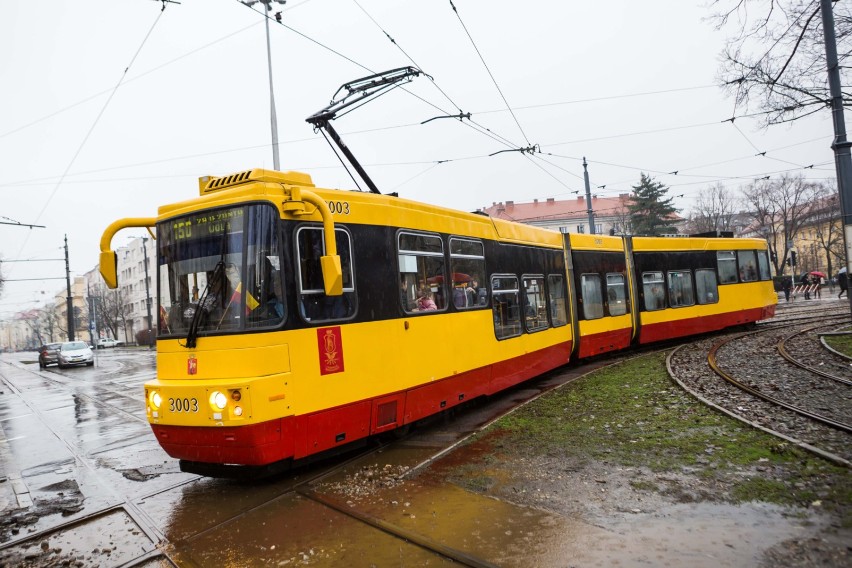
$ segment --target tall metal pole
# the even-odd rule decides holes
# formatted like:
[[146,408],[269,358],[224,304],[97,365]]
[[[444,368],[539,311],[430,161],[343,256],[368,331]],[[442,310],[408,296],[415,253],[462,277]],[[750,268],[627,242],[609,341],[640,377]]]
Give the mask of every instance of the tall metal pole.
[[586,199],[589,228],[589,234],[595,234],[594,215],[590,190],[590,186],[586,158],[583,158],[584,178]]
[[[835,155],[835,163],[841,209],[841,216],[844,232],[844,237],[846,256],[845,260],[848,276],[852,276],[852,213],[852,155],[850,151],[851,142],[847,141],[836,43],[835,28],[831,0],[821,0],[821,8],[830,94],[835,137],[832,147]],[[852,311],[852,298],[849,298],[850,304],[850,311]]]
[[271,49],[269,29],[269,13],[271,9],[271,0],[263,0],[266,11],[266,15],[265,22],[267,47],[270,101],[270,113],[272,140],[273,159],[274,169],[280,172],[277,123],[276,107],[274,99],[272,67],[271,58]]
[[[271,5],[273,1],[283,5],[286,3],[286,0],[239,0],[246,5],[251,6],[259,2],[263,4],[265,8],[265,23],[267,50],[270,100],[270,115],[272,138],[273,162],[275,171],[280,171],[276,106],[274,101],[273,82],[271,55],[271,47],[269,29],[269,17],[271,9]],[[276,19],[280,22],[280,13],[276,15]]]
[[68,248],[67,235],[66,233],[64,240],[65,261],[66,273],[66,285],[67,289],[66,306],[67,316],[68,338],[69,341],[75,341],[75,320],[73,310],[73,300],[71,291],[70,276],[69,253]]
[[[148,268],[147,243],[148,239],[143,237],[143,252],[144,258],[145,280],[147,315],[148,325],[148,341],[153,342],[152,331],[152,322],[150,289],[148,276],[149,272]],[[149,342],[149,347],[152,345]]]
[[95,361],[97,361],[97,352],[99,339],[99,335],[97,327],[97,306],[96,304],[97,298],[92,296],[89,284],[87,282],[87,294],[89,306],[89,313],[90,317],[89,326],[91,342],[94,349],[95,357]]

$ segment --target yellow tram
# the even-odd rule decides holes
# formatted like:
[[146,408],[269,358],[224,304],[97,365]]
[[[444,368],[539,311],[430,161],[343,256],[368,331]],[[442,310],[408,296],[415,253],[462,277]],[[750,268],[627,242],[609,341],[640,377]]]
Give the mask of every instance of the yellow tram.
[[255,169],[220,178],[201,178],[198,198],[161,207],[156,218],[121,219],[108,227],[101,241],[101,271],[109,287],[117,286],[115,253],[110,250],[113,234],[126,227],[154,228],[157,242],[157,378],[145,385],[146,415],[160,444],[185,470],[216,473],[212,466],[268,467],[335,450],[357,440],[405,426],[469,400],[494,393],[579,358],[664,339],[699,333],[772,317],[776,303],[764,241],[753,239],[620,237],[567,234],[405,200],[391,195],[318,189],[307,174]]

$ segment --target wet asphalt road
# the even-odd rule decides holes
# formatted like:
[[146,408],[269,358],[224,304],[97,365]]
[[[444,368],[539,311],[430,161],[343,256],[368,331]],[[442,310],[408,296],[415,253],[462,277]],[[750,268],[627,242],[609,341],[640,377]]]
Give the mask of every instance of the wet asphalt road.
[[[293,563],[317,565],[440,565],[453,563],[451,559],[399,536],[415,533],[461,557],[486,559],[482,565],[528,565],[531,534],[536,534],[538,560],[549,566],[561,553],[551,547],[553,531],[563,529],[549,517],[451,487],[407,484],[404,488],[393,488],[353,499],[327,488],[344,486],[366,468],[392,467],[410,472],[502,412],[566,379],[569,372],[547,378],[449,418],[441,418],[400,443],[311,467],[264,482],[245,483],[205,478],[179,472],[178,463],[160,449],[144,417],[143,383],[155,376],[155,352],[142,349],[121,348],[98,351],[96,366],[39,370],[35,353],[2,354],[0,362],[0,566],[60,566],[285,565]],[[399,528],[400,534],[379,530],[346,514],[349,507]],[[515,523],[515,533],[506,530],[506,522]]]

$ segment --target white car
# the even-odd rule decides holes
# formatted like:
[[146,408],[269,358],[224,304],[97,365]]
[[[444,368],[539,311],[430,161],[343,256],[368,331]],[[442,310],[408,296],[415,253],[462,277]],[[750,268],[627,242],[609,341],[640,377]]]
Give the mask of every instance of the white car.
[[63,342],[58,353],[58,367],[65,368],[69,366],[84,364],[91,367],[94,363],[94,355],[88,344],[82,341]]
[[109,338],[99,339],[97,343],[97,348],[101,349],[106,348],[112,348],[116,347],[119,343],[117,340]]

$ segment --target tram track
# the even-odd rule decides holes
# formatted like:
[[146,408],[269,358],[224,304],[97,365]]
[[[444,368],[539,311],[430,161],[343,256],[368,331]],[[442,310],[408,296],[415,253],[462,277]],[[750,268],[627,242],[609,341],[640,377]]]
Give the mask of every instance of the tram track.
[[[245,520],[260,510],[288,497],[296,497],[308,500],[375,530],[416,546],[434,555],[464,566],[479,567],[495,566],[486,560],[445,545],[437,541],[338,502],[333,495],[324,493],[319,486],[321,481],[335,475],[339,475],[354,463],[368,461],[387,447],[389,443],[381,443],[359,452],[342,461],[332,461],[330,467],[323,466],[302,468],[280,478],[276,483],[283,482],[286,487],[272,496],[249,508],[237,511],[226,518],[182,539],[173,539],[161,531],[145,513],[143,508],[146,501],[198,482],[203,478],[185,480],[139,496],[115,494],[109,502],[82,515],[0,544],[0,557],[6,552],[35,545],[54,535],[73,532],[105,518],[119,514],[126,514],[146,537],[142,553],[120,564],[127,567],[138,566],[155,559],[177,567],[191,556],[192,544],[206,536]],[[101,478],[90,457],[79,451],[72,442],[64,437],[59,429],[48,426],[52,434],[62,441],[76,462],[85,466],[92,478]],[[140,420],[116,406],[97,401],[95,396],[79,393],[74,393],[114,412],[118,412],[127,419]],[[18,367],[19,371],[30,373],[64,388],[69,388],[69,384],[61,379]],[[44,413],[25,400],[28,409],[46,425]],[[18,396],[24,394],[5,378],[4,383]],[[435,452],[440,453],[446,449],[443,444],[435,444]],[[411,434],[394,441],[404,443]],[[102,486],[108,489],[108,481],[101,479]]]
[[[821,324],[798,331],[782,339],[776,346],[779,354],[792,364],[798,367],[820,376],[848,386],[852,386],[852,381],[807,364],[792,354],[788,348],[788,344],[791,340],[796,339],[805,334],[827,327],[833,327],[837,324]],[[831,357],[843,358],[844,356],[826,348]],[[845,358],[843,367],[848,366],[849,358]],[[825,343],[820,343],[825,347]]]
[[[730,334],[723,338],[705,338],[690,345],[681,346],[668,356],[669,375],[687,391],[707,405],[840,465],[852,468],[852,452],[848,446],[852,429],[849,418],[852,414],[849,386],[844,383],[830,381],[811,371],[810,366],[793,367],[777,348],[778,344],[804,330],[789,333],[790,329],[805,326],[809,329],[848,322],[848,315],[837,315],[836,309],[832,316],[821,315],[809,318],[792,318],[751,332]],[[822,322],[819,326],[806,326],[815,320]],[[775,358],[766,356],[774,352]]]
[[[23,367],[19,367],[20,370],[37,376],[54,384],[73,390],[75,395],[85,399],[96,405],[124,414],[134,420],[147,424],[147,420],[114,404],[104,401],[103,397],[89,394],[83,391],[80,383],[74,383],[72,379],[67,375],[49,370],[43,370],[37,371]],[[101,384],[87,381],[84,386],[92,386],[98,393],[116,396],[131,401],[141,407],[139,400],[139,396],[117,390],[106,388]]]
[[[22,538],[10,540],[0,545],[0,553],[15,548],[25,547],[27,543],[39,541],[48,535],[71,530],[118,511],[124,512],[146,536],[148,542],[142,545],[143,553],[123,565],[134,566],[160,555],[157,548],[164,539],[164,535],[144,511],[135,505],[129,496],[119,494],[111,483],[103,477],[89,457],[77,449],[60,428],[56,427],[45,417],[45,413],[32,403],[14,383],[3,376],[3,383],[19,398],[32,414],[39,418],[42,425],[63,444],[75,462],[84,466],[90,478],[98,480],[100,488],[112,495],[109,503],[74,519],[29,534]],[[123,416],[133,416],[128,413],[122,412]],[[166,556],[173,565],[178,565]],[[113,410],[120,409],[107,405]]]
[[[259,510],[281,500],[294,496],[307,500],[365,526],[415,546],[436,556],[463,566],[474,568],[492,568],[497,565],[486,559],[447,545],[428,536],[405,528],[396,523],[388,521],[348,502],[343,502],[332,486],[325,484],[329,479],[339,477],[356,465],[375,462],[375,457],[389,447],[397,444],[404,445],[430,426],[430,422],[441,422],[440,414],[404,435],[365,451],[361,451],[342,461],[336,461],[329,467],[309,475],[273,497],[255,506],[237,513],[183,539],[169,543],[175,557],[179,558],[186,554],[195,542],[246,519]],[[596,363],[587,363],[573,367],[570,378],[566,380],[555,379],[562,374],[558,371],[549,373],[527,387],[533,386],[536,395],[526,397],[519,403],[497,405],[497,411],[486,412],[487,417],[475,427],[464,432],[449,446],[441,440],[432,444],[420,442],[416,447],[431,449],[430,456],[420,460],[399,477],[402,479],[437,459],[506,414],[566,383],[578,379],[601,366],[615,364],[625,358],[639,356],[634,353],[607,356]],[[448,412],[460,414],[472,411],[470,405],[478,401],[470,401],[467,407],[454,409]],[[282,480],[292,479],[291,475],[300,474],[306,470],[298,470],[282,476]],[[509,390],[496,397],[511,400],[513,390]],[[460,421],[452,420],[453,428],[459,427]]]
[[[348,469],[360,463],[370,462],[390,445],[396,443],[405,443],[410,434],[388,443],[382,443],[367,450],[358,451],[341,461],[334,461],[327,467],[323,465],[317,466],[319,470],[309,468],[279,476],[279,482],[287,484],[292,480],[292,485],[288,485],[275,495],[249,508],[239,511],[184,538],[161,543],[160,548],[168,551],[169,561],[180,563],[182,558],[190,558],[193,545],[206,537],[248,520],[254,514],[285,499],[295,497],[308,500],[322,507],[368,527],[420,548],[430,553],[463,566],[474,568],[494,568],[496,565],[484,559],[446,545],[429,537],[407,529],[340,501],[331,493],[321,491],[323,481],[342,474]],[[168,488],[143,497],[146,499],[173,489]],[[445,448],[439,445],[435,449],[441,453]]]
[[[794,412],[815,421],[847,433],[852,433],[852,424],[839,421],[783,400],[765,393],[722,369],[717,356],[720,349],[724,347],[731,342],[740,340],[745,336],[741,335],[716,344],[711,349],[708,355],[708,363],[715,373],[731,384],[753,396]],[[800,368],[813,372],[813,369],[800,364]],[[820,376],[826,376],[823,372]]]

